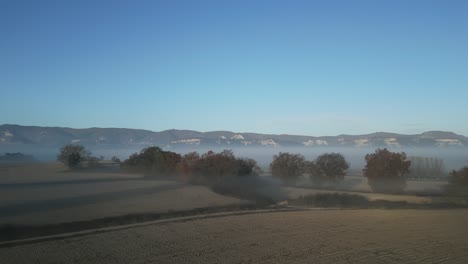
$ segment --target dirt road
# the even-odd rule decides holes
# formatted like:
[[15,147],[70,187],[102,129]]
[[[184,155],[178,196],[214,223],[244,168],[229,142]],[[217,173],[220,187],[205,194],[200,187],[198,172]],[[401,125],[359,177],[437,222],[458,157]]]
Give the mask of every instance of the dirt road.
[[326,211],[282,212],[233,216],[154,225],[104,233],[5,248],[0,248],[0,260],[4,263],[468,263],[468,210],[328,210]]

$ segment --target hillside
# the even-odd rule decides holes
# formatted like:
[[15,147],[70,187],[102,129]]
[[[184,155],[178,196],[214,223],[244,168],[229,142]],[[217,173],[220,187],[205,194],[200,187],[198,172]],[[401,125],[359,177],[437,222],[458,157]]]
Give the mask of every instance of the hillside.
[[320,146],[327,147],[464,147],[468,146],[468,138],[451,132],[435,131],[430,131],[419,134],[410,135],[382,132],[360,135],[319,136],[279,135],[248,133],[238,133],[227,131],[220,131],[202,132],[187,130],[167,130],[158,132],[136,129],[112,128],[95,128],[77,129],[62,127],[46,127],[11,125],[0,125],[0,144],[15,144],[58,146],[69,143],[77,143],[92,146],[100,145],[127,146],[139,146],[156,145],[168,148],[174,148],[187,146],[194,147],[275,147],[303,147],[310,148]]

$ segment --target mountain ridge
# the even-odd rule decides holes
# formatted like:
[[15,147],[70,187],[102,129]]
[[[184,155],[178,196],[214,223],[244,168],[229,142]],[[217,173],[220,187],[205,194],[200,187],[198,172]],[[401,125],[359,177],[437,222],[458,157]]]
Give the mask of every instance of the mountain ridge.
[[38,126],[27,126],[12,124],[0,125],[0,144],[6,144],[59,145],[71,143],[77,143],[87,145],[157,145],[167,148],[171,148],[187,146],[228,147],[251,147],[255,146],[268,147],[294,146],[309,147],[324,147],[328,146],[361,147],[369,146],[374,147],[468,147],[468,138],[449,131],[428,131],[418,134],[403,134],[387,132],[377,132],[359,135],[351,135],[343,134],[336,136],[316,136],[281,134],[265,134],[249,132],[217,131],[202,132],[193,130],[170,129],[157,132],[149,130],[125,128],[103,128],[99,127],[81,128]]

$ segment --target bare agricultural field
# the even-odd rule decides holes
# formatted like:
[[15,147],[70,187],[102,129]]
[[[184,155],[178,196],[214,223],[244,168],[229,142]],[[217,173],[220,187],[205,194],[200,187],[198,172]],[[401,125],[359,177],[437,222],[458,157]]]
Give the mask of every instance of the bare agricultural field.
[[180,185],[172,181],[146,180],[136,180],[114,180],[91,182],[72,182],[68,181],[57,184],[44,183],[31,185],[27,184],[22,184],[2,186],[0,184],[0,205],[12,205],[33,202],[33,203],[50,201],[60,199],[70,199],[74,197],[81,197],[97,195],[102,195],[121,192],[123,197],[126,193],[132,190],[151,189],[160,189],[169,188],[169,186]]
[[96,171],[69,171],[63,164],[55,162],[48,163],[13,164],[0,164],[0,184],[38,183],[51,182],[61,182],[68,181],[72,182],[81,181],[95,181],[113,179],[130,179],[141,178],[141,175],[132,174],[119,172],[118,170]]
[[468,231],[465,227],[468,220],[468,210],[318,210],[314,211],[281,212],[209,218],[183,222],[174,222],[133,228],[122,230],[9,247],[0,248],[0,258],[3,263],[242,263],[466,263],[468,259]]
[[0,207],[0,223],[5,224],[20,224],[24,225],[51,224],[56,224],[66,222],[82,221],[133,214],[158,213],[164,213],[174,211],[183,211],[198,208],[222,206],[227,205],[240,204],[245,202],[238,199],[217,194],[205,187],[198,186],[170,185],[168,186],[157,186],[153,188],[126,190],[122,192],[115,192],[53,200],[49,201],[17,204],[6,207]]
[[16,224],[33,225],[54,224],[66,222],[81,221],[132,214],[159,213],[165,213],[169,211],[182,211],[196,208],[213,207],[245,203],[238,199],[217,194],[206,187],[189,185],[170,180],[145,179],[140,175],[124,173],[118,170],[92,171],[68,171],[58,163],[47,163],[45,164],[33,164],[8,167],[9,175],[4,174],[0,175],[0,224]]

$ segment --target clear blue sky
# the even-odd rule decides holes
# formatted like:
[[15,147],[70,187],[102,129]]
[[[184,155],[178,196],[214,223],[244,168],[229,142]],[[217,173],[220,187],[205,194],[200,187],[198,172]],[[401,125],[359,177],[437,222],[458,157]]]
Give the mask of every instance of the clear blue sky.
[[26,125],[83,127],[116,127],[139,128],[158,131],[172,128],[204,131],[223,130],[314,135],[358,134],[379,131],[414,133],[430,130],[445,130],[468,135],[468,1],[251,1],[98,1],[42,1],[1,0],[0,8],[0,122]]

